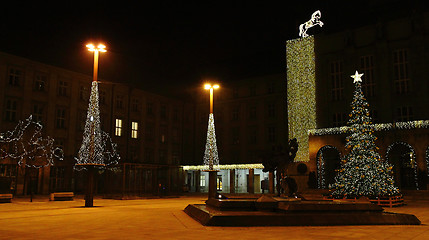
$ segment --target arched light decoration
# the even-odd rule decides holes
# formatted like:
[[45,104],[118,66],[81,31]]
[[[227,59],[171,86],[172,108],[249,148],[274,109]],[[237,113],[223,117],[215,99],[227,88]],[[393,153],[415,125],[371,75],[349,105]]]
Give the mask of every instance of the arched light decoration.
[[411,165],[413,169],[414,173],[414,178],[416,189],[419,190],[418,181],[418,177],[416,159],[416,154],[414,148],[409,144],[405,142],[399,141],[400,142],[396,142],[388,146],[387,150],[386,151],[386,161],[387,161],[392,164],[390,159],[389,158],[389,154],[392,149],[395,145],[402,145],[409,149],[410,149],[410,157]]

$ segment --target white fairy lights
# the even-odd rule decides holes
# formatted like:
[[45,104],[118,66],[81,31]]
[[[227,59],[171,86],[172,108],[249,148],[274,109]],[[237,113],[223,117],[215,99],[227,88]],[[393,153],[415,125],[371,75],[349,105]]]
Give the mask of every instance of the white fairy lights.
[[309,37],[291,40],[287,41],[286,45],[287,67],[287,95],[289,139],[297,138],[299,146],[295,161],[299,162],[300,161],[309,162],[309,147],[307,131],[316,127],[316,112],[315,71],[315,63],[314,40],[314,36],[309,36]]
[[110,136],[100,128],[100,119],[98,87],[98,83],[94,80],[92,84],[89,104],[83,137],[82,144],[78,153],[78,157],[76,157],[76,163],[75,168],[79,170],[85,168],[85,165],[92,165],[101,168],[116,165],[120,157],[116,150],[116,144],[112,142]]
[[13,131],[8,131],[5,133],[0,133],[0,159],[11,159],[16,160],[19,165],[24,165],[27,167],[39,168],[53,165],[55,159],[59,160],[63,160],[64,155],[62,149],[54,146],[54,139],[50,138],[49,136],[45,138],[42,135],[42,130],[43,126],[39,123],[32,120],[32,116],[23,121],[19,121],[17,125]]
[[213,113],[209,113],[209,117],[207,135],[206,143],[205,147],[205,151],[203,159],[204,160],[204,164],[207,168],[207,170],[218,170],[219,168],[219,160],[217,147],[215,130],[214,117]]

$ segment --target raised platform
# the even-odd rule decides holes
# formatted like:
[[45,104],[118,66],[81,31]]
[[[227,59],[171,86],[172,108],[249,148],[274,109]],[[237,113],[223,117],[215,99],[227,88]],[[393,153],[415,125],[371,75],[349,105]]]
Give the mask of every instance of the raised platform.
[[322,226],[345,225],[417,225],[421,224],[419,219],[413,215],[384,212],[383,208],[377,205],[365,202],[355,202],[355,203],[336,201],[303,201],[295,199],[267,199],[260,201],[253,199],[210,199],[204,204],[191,204],[186,207],[184,211],[190,216],[205,226]]

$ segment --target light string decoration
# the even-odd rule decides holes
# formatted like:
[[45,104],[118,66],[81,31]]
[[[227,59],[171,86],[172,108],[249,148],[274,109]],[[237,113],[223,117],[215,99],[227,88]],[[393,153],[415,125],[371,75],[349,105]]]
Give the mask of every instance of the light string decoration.
[[325,172],[325,161],[323,156],[323,152],[328,149],[335,149],[340,155],[340,153],[336,147],[330,145],[326,145],[319,149],[316,156],[316,164],[318,176],[317,181],[319,190],[320,189],[324,189],[328,186],[326,186]]
[[[263,169],[264,167],[262,163],[256,163],[254,164],[226,164],[218,165],[218,170],[222,170],[241,169]],[[202,171],[209,170],[207,165],[199,165],[193,166],[187,165],[189,166],[182,166],[183,170],[187,170]]]
[[394,180],[392,174],[392,166],[386,161],[382,161],[375,142],[376,138],[373,134],[373,130],[371,126],[371,117],[368,109],[369,105],[364,96],[361,87],[361,75],[356,71],[355,75],[350,76],[354,78],[355,90],[353,100],[351,104],[352,109],[348,123],[349,127],[349,134],[346,138],[346,148],[348,152],[342,160],[340,169],[338,169],[334,184],[330,186],[333,196],[348,197],[373,196],[371,197],[399,195],[399,190],[394,184]]
[[419,190],[418,181],[418,177],[416,159],[416,154],[414,149],[410,144],[400,141],[389,145],[386,151],[386,161],[387,161],[392,164],[390,159],[389,158],[389,154],[393,148],[393,147],[397,145],[401,145],[409,149],[410,151],[410,161],[408,162],[410,166],[413,170],[414,174],[414,183],[417,190]]
[[426,160],[427,172],[428,177],[429,175],[429,146],[426,150]]
[[[372,129],[375,131],[388,131],[396,129],[412,129],[429,128],[429,120],[418,120],[414,121],[400,122],[391,123],[387,123],[371,124]],[[350,127],[346,126],[341,126],[343,127],[328,128],[314,129],[309,129],[307,133],[310,135],[318,136],[327,135],[344,134],[348,132]]]
[[207,136],[204,155],[203,159],[204,161],[204,165],[208,167],[206,170],[218,170],[219,168],[219,160],[217,147],[216,140],[215,129],[214,118],[214,114],[210,112],[209,117],[207,135]]
[[92,84],[87,115],[83,136],[82,144],[78,153],[78,157],[75,157],[76,162],[75,169],[79,170],[86,169],[85,165],[92,165],[99,168],[104,168],[113,166],[118,164],[120,157],[115,143],[113,143],[109,135],[105,132],[101,130],[100,123],[99,97],[98,90],[98,82],[93,80]]
[[295,161],[298,162],[302,161],[307,162],[309,161],[309,144],[307,130],[316,128],[316,88],[315,65],[314,38],[313,35],[309,37],[291,40],[287,41],[286,45],[287,67],[287,95],[288,117],[288,130],[289,134],[288,139],[296,138],[298,142],[299,146]]
[[27,167],[38,168],[50,166],[54,165],[54,160],[63,160],[64,156],[63,150],[59,147],[54,147],[54,142],[55,140],[48,136],[45,138],[42,134],[43,125],[38,122],[33,121],[31,114],[30,117],[23,121],[20,120],[13,131],[8,131],[5,133],[0,133],[0,159],[4,159],[8,158],[16,160],[19,165],[24,165]]

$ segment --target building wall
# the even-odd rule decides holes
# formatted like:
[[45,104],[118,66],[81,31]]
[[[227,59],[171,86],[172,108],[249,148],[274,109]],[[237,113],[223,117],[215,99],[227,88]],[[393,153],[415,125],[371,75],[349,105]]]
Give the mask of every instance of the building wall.
[[[24,120],[33,114],[33,119],[41,122],[44,127],[44,134],[55,139],[55,143],[63,148],[65,159],[57,166],[68,166],[67,178],[70,183],[67,188],[71,188],[71,177],[80,175],[73,174],[71,169],[74,163],[74,159],[80,147],[86,118],[92,77],[83,74],[52,66],[4,53],[0,53],[0,131],[4,132],[13,129],[19,120]],[[114,142],[118,144],[118,148],[122,163],[136,163],[175,168],[181,164],[184,159],[192,159],[192,154],[184,143],[192,141],[192,121],[183,122],[185,113],[189,111],[191,104],[185,104],[183,101],[151,93],[123,84],[114,83],[101,79],[99,83],[101,128],[110,134]],[[40,169],[38,193],[47,193],[53,190],[49,188],[50,181],[50,168]],[[25,193],[23,176],[24,172],[21,168],[18,172],[17,194]],[[115,119],[122,119],[121,136],[116,136]],[[137,138],[131,138],[131,127],[133,121],[138,123]],[[188,127],[184,135],[184,124]],[[11,160],[5,159],[0,163],[5,163]]]
[[[226,84],[220,83],[220,88],[214,91],[214,117],[218,150],[219,154],[220,164],[247,163],[261,163],[261,156],[280,147],[285,148],[287,142],[286,97],[285,93],[286,89],[285,79],[285,75],[280,74],[236,81]],[[202,88],[195,93],[196,103],[196,120],[195,129],[196,139],[194,156],[196,160],[201,159],[195,164],[202,164],[206,138],[209,110],[209,93]]]

